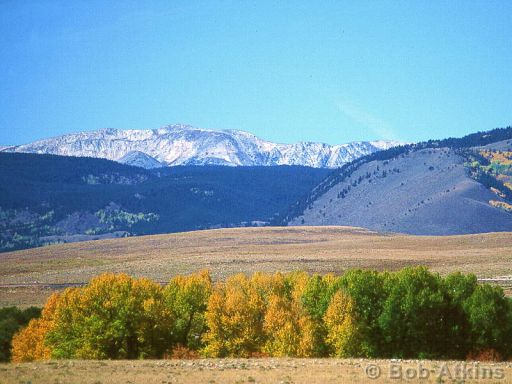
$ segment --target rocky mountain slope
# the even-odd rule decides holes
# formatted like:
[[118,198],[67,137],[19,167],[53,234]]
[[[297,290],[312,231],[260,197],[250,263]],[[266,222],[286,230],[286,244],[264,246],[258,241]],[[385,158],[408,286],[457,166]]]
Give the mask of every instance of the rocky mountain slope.
[[144,168],[147,169],[151,169],[158,168],[166,166],[166,164],[160,162],[154,158],[142,152],[138,151],[133,151],[128,153],[117,161],[123,164]]
[[400,144],[393,141],[377,141],[359,142],[337,145],[330,145],[321,143],[303,142],[292,144],[278,144],[263,140],[247,132],[232,130],[207,130],[184,125],[172,125],[160,129],[148,130],[132,130],[102,129],[97,131],[76,133],[38,141],[24,145],[6,147],[0,150],[6,152],[17,152],[84,157],[102,158],[143,167],[149,169],[162,166],[191,165],[269,166],[280,165],[296,165],[320,168],[336,168],[359,157]]
[[463,234],[485,232],[512,231],[512,128],[508,128],[473,135],[463,138],[429,142],[395,148],[362,158],[332,173],[305,198],[293,205],[282,218],[282,224],[295,225],[342,225],[359,226],[380,231],[427,235]]

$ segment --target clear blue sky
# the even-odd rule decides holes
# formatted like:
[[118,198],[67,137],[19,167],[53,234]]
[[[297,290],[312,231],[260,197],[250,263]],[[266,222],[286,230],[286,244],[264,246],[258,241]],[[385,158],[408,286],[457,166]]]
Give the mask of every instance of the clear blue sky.
[[310,1],[306,2],[244,1],[38,1],[2,0],[0,4],[0,144],[16,144],[71,132],[109,127],[120,128],[155,128],[172,123],[185,123],[204,128],[242,129],[277,142],[314,141],[340,143],[348,141],[387,138],[411,141],[460,135],[512,124],[512,1]]

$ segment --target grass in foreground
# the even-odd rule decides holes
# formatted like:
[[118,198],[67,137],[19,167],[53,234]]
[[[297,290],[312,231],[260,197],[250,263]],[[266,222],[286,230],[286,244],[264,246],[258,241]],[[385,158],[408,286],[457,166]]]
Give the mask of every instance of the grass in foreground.
[[[352,383],[356,384],[372,382],[386,384],[401,382],[398,378],[394,378],[399,371],[404,381],[414,373],[418,375],[420,366],[428,371],[428,377],[420,382],[427,383],[512,383],[512,363],[479,363],[476,368],[472,362],[466,362],[467,373],[465,378],[456,375],[463,362],[421,361],[410,360],[401,362],[389,360],[371,360],[361,359],[353,360],[331,359],[202,359],[197,360],[93,361],[56,361],[16,364],[0,364],[0,384],[18,384],[23,383],[40,384],[55,383],[78,384],[109,384],[120,383],[143,384],[157,384],[180,383],[188,384],[205,383],[277,383],[302,384],[323,383],[327,384]],[[368,375],[375,371],[375,364],[380,370],[380,377],[371,380]],[[479,372],[479,378],[475,379],[475,372]],[[395,376],[389,376],[392,368]],[[492,378],[488,378],[489,372],[492,372]],[[472,371],[472,378],[468,375]]]

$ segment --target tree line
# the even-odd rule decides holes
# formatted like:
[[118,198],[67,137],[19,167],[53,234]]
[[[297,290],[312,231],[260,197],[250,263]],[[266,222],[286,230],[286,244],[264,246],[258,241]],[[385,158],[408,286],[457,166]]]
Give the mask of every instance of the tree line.
[[14,336],[12,343],[12,360],[17,362],[55,358],[76,359],[127,359],[177,357],[282,357],[347,357],[456,359],[477,358],[483,354],[498,359],[508,359],[512,354],[512,303],[500,287],[477,283],[476,276],[456,273],[443,277],[421,266],[393,272],[351,270],[340,276],[309,274],[302,272],[246,275],[236,274],[214,285],[207,271],[173,278],[165,287],[145,278],[136,279],[124,274],[105,274],[92,279],[87,286],[67,289],[50,297],[44,306],[41,317],[33,320]]

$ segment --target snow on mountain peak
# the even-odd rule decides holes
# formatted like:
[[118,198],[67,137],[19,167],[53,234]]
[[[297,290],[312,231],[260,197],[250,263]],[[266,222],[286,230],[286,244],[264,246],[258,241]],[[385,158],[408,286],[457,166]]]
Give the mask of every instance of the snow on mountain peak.
[[383,141],[355,142],[337,145],[309,142],[302,142],[291,144],[281,144],[263,140],[248,132],[236,130],[215,130],[196,128],[182,123],[151,130],[125,130],[106,128],[94,131],[70,134],[38,141],[28,144],[0,149],[4,151],[38,153],[72,156],[86,156],[113,160],[146,168],[153,168],[162,166],[189,165],[269,166],[276,165],[300,165],[321,168],[335,168],[362,156],[401,144],[395,141]]
[[150,169],[162,167],[166,166],[159,161],[143,152],[137,151],[133,151],[128,153],[117,161],[124,164]]

